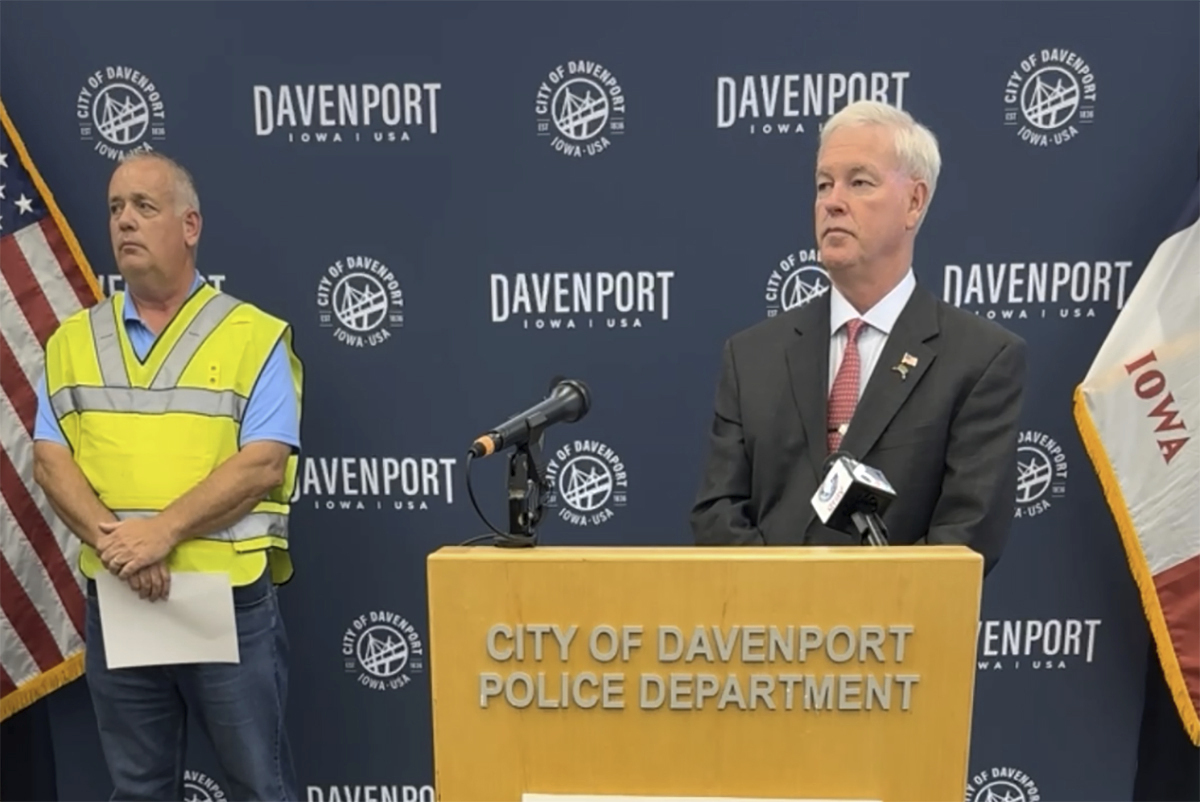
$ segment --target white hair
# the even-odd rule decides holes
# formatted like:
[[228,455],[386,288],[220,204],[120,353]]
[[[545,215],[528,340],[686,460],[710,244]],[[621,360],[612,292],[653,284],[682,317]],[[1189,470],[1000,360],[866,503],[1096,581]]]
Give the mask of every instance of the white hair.
[[860,100],[848,105],[832,116],[825,124],[820,133],[820,145],[823,146],[828,136],[840,128],[867,125],[883,126],[891,132],[895,152],[901,168],[909,177],[922,181],[928,186],[928,195],[925,207],[917,224],[919,228],[932,201],[936,188],[941,166],[941,159],[937,139],[929,129],[916,121],[909,113],[890,105],[878,101]]
[[155,159],[167,165],[174,177],[174,199],[175,211],[177,215],[182,215],[190,208],[200,213],[200,203],[193,179],[189,171],[173,159],[157,151],[136,151],[123,158],[122,163],[145,158]]

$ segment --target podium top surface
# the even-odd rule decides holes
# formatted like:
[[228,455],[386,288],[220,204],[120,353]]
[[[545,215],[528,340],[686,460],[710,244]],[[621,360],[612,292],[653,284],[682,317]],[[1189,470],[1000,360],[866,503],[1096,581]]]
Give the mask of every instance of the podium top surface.
[[511,562],[731,562],[853,562],[982,563],[982,556],[967,547],[959,545],[929,545],[874,547],[839,546],[753,547],[695,547],[627,546],[607,547],[539,546],[527,548],[511,548],[484,545],[480,546],[443,546],[428,556],[430,562],[456,561]]

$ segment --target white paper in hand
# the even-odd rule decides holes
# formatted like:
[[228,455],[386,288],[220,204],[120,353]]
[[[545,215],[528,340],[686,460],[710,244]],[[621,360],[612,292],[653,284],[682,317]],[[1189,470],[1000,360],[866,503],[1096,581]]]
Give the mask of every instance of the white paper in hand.
[[168,599],[151,602],[141,598],[127,583],[108,572],[102,571],[96,575],[97,594],[108,669],[130,667],[188,663],[240,663],[232,589],[228,574],[195,572],[172,573]]

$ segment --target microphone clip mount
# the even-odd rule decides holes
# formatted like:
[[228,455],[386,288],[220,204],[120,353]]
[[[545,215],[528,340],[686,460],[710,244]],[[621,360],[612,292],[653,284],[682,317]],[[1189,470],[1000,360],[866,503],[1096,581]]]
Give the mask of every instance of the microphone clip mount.
[[542,450],[545,430],[539,427],[530,431],[528,442],[514,447],[508,458],[507,484],[509,523],[505,536],[495,538],[495,545],[501,547],[532,547],[537,545],[537,528],[544,514],[544,499],[551,489],[542,464]]
[[851,519],[861,536],[861,545],[868,546],[887,546],[889,541],[886,525],[879,516],[872,513],[868,514],[857,511],[850,514]]

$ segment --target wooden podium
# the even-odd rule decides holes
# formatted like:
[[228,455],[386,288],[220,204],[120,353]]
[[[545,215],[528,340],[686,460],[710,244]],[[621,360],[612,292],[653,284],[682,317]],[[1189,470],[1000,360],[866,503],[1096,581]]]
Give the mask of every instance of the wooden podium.
[[982,557],[963,547],[820,548],[501,548],[443,547],[427,559],[436,794],[447,802],[519,801],[524,793],[960,802],[966,785],[982,570]]

